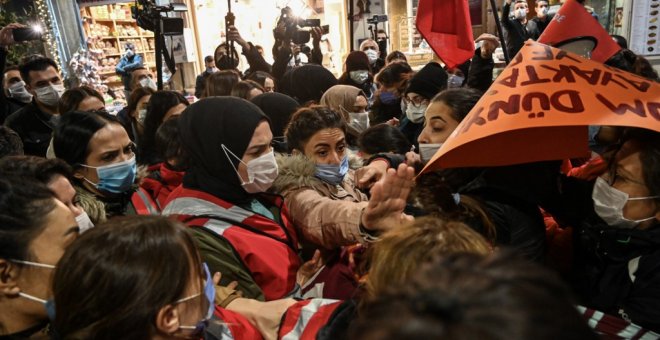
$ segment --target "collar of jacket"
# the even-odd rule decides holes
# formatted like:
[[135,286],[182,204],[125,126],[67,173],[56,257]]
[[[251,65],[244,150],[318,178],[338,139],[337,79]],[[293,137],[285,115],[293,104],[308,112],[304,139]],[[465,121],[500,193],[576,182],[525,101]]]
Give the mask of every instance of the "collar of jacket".
[[340,188],[326,183],[315,177],[316,167],[315,163],[303,155],[282,155],[278,154],[276,158],[279,170],[279,174],[270,191],[286,196],[286,191],[296,190],[306,188],[317,191],[324,196],[331,197],[335,199],[347,199],[357,201],[367,201],[366,196],[355,187],[353,165],[362,161],[350,156],[351,169],[345,176]]

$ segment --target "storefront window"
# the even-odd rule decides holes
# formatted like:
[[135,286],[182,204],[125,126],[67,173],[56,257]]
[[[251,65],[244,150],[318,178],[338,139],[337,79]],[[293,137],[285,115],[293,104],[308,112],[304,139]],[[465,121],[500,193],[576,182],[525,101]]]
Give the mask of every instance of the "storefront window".
[[[399,25],[398,30],[400,33],[400,37],[401,45],[405,52],[416,54],[417,53],[427,53],[431,52],[430,46],[426,42],[418,31],[415,24],[419,0],[408,0],[408,16],[402,19],[398,24]],[[407,51],[404,50],[407,45]]]

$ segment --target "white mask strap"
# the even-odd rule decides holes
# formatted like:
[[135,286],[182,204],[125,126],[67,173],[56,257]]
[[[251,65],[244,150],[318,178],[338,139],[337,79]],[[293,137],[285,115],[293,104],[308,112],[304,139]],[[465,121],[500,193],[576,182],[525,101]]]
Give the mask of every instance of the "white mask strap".
[[18,292],[19,296],[23,297],[30,300],[40,303],[45,304],[47,303],[47,300],[41,299],[21,292]]
[[190,300],[191,300],[200,296],[201,296],[201,293],[196,294],[192,295],[191,296],[180,299],[174,302],[177,304]]
[[631,201],[646,200],[651,199],[655,199],[660,198],[660,196],[651,196],[647,197],[642,197],[630,198],[627,200]]
[[241,180],[241,182],[245,183],[237,169],[234,165],[229,156],[229,154],[230,154],[246,166],[248,165],[244,163],[244,162],[229,149],[223,144],[221,144],[221,146],[226,156],[230,162],[231,165]]
[[53,265],[52,265],[34,262],[29,261],[17,260],[9,260],[12,262],[18,263],[26,265],[44,268],[50,269],[54,269],[57,267]]

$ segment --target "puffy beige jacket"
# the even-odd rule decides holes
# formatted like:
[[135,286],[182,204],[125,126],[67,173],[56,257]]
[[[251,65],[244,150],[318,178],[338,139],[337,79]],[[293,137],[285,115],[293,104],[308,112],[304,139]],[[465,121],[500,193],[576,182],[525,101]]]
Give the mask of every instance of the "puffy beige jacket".
[[354,171],[350,169],[341,185],[334,186],[326,183],[315,177],[315,164],[304,156],[298,155],[278,155],[277,159],[279,170],[279,175],[270,190],[283,195],[293,222],[303,239],[318,246],[329,249],[364,242],[359,232],[360,215],[368,203],[368,198],[354,186]]

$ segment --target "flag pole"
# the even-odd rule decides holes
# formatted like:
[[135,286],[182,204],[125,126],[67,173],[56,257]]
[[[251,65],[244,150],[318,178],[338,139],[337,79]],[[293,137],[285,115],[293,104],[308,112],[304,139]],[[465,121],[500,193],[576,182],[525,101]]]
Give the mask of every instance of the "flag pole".
[[507,50],[502,27],[497,8],[496,1],[497,0],[490,0],[491,7],[497,28],[499,37],[500,39],[500,43],[502,47],[505,62],[507,65],[510,61],[510,57],[508,54],[508,50]]

